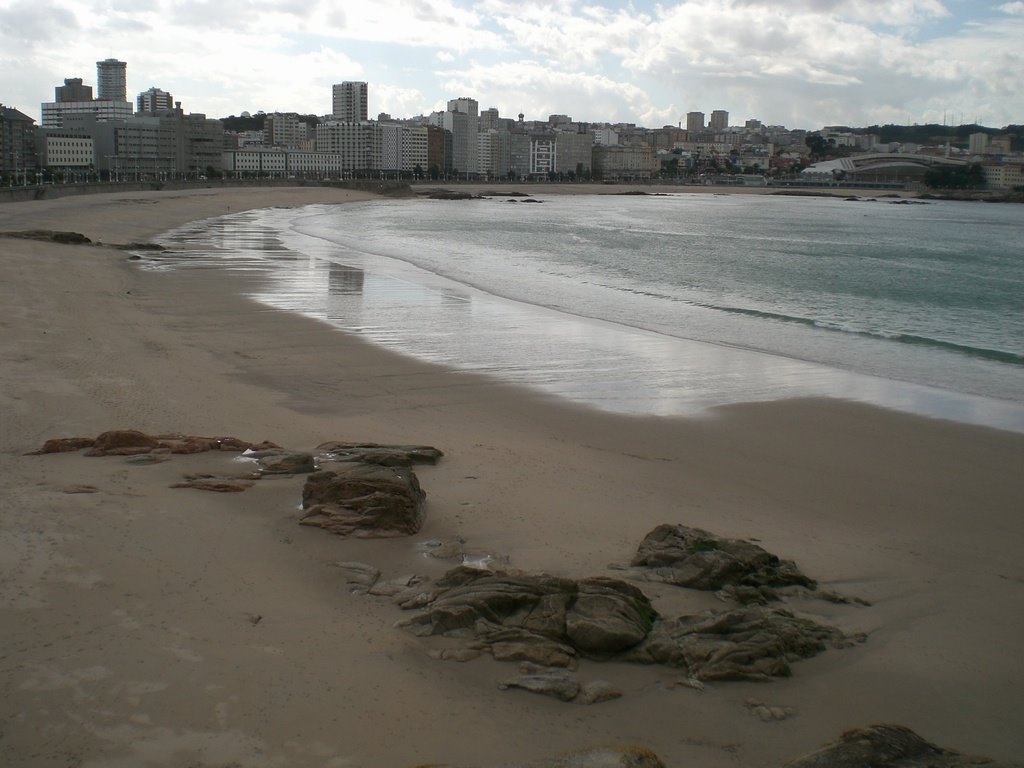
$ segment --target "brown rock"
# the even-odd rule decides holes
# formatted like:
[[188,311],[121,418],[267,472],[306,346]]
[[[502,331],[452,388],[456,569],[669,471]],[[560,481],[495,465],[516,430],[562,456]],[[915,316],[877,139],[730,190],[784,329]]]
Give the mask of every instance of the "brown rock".
[[316,470],[312,453],[285,453],[278,455],[262,456],[258,461],[261,472],[265,474],[308,474]]
[[990,768],[1021,768],[1022,763],[997,762],[987,758],[967,756],[955,751],[941,748],[925,740],[907,727],[890,724],[880,724],[865,728],[846,731],[839,739],[817,752],[788,763],[785,768],[970,768],[976,766]]
[[374,443],[359,443],[332,441],[321,444],[316,449],[322,461],[355,462],[393,466],[407,467],[416,464],[436,464],[443,454],[439,449],[429,446],[393,445],[382,445]]
[[727,586],[755,588],[759,591],[748,595],[756,601],[774,597],[774,591],[758,589],[799,585],[813,589],[816,585],[814,581],[800,572],[793,562],[782,560],[752,542],[718,537],[704,530],[684,526],[665,524],[653,529],[641,543],[631,563],[641,578],[702,590],[720,590]]
[[847,637],[838,629],[797,617],[785,610],[750,606],[724,611],[711,611],[658,622],[645,640],[627,652],[625,660],[646,663],[655,663],[685,669],[689,677],[699,680],[735,680],[766,681],[773,677],[788,677],[791,673],[790,662],[819,654],[829,647],[842,648],[864,640],[862,636]]
[[578,704],[589,705],[601,703],[623,697],[622,691],[605,681],[601,680],[597,680],[581,683],[579,692],[574,702]]
[[93,446],[95,439],[84,437],[74,437],[70,438],[58,438],[47,440],[41,449],[31,452],[26,455],[38,455],[54,453],[78,451],[84,448],[89,448]]
[[192,474],[186,476],[185,481],[171,486],[173,488],[188,488],[216,492],[240,492],[252,487],[258,476],[241,476],[227,477],[202,474]]
[[423,636],[454,633],[468,633],[491,648],[493,656],[500,659],[522,659],[559,666],[571,664],[577,654],[603,658],[641,641],[650,629],[656,613],[645,595],[634,587],[623,582],[605,578],[576,581],[544,574],[532,575],[479,570],[462,566],[450,571],[437,581],[432,590],[401,603],[402,607],[424,609],[401,624],[416,634]]
[[574,700],[580,692],[580,684],[571,673],[561,670],[555,670],[531,664],[522,664],[520,668],[520,674],[499,683],[499,688],[503,690],[511,688],[517,688],[553,697],[566,702]]
[[92,447],[86,452],[86,456],[131,455],[147,453],[159,447],[159,443],[155,438],[135,430],[114,430],[102,433],[96,439]]
[[565,617],[566,635],[573,646],[583,653],[589,655],[611,654],[633,646],[643,640],[651,629],[656,614],[648,599],[639,589],[622,581],[606,578],[593,578],[580,581],[578,592]]
[[363,464],[355,464],[334,470],[321,470],[308,476],[303,491],[303,507],[305,511],[300,521],[304,525],[318,526],[342,536],[371,537],[389,537],[415,534],[421,528],[424,517],[423,504],[426,494],[421,490],[415,474],[410,469],[392,468]]

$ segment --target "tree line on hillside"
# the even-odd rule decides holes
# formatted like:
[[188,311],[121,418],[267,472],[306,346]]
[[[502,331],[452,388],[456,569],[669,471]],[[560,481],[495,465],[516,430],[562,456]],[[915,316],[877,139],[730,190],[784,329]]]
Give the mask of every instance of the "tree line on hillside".
[[[232,115],[221,119],[225,130],[237,132],[252,131],[259,131],[264,129],[267,115],[262,110],[254,114],[238,116]],[[314,128],[319,122],[319,117],[311,114],[299,115],[297,119]]]
[[1009,135],[1015,146],[1019,146],[1019,142],[1024,136],[1024,125],[1011,124],[1001,128],[995,128],[974,124],[951,126],[935,124],[912,125],[908,126],[904,125],[887,124],[861,127],[833,126],[835,130],[861,135],[868,134],[877,134],[881,143],[891,143],[942,144],[948,142],[955,146],[967,147],[970,135],[977,133],[985,133],[991,136]]

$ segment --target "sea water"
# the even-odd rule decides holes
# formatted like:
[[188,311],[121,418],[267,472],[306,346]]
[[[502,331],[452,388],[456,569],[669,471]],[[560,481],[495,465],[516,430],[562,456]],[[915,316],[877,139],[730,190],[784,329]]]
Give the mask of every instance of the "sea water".
[[905,203],[883,198],[854,199],[681,193],[664,195],[539,195],[534,203],[506,197],[464,201],[397,200],[244,212],[168,232],[164,244],[189,248],[150,262],[156,268],[212,266],[259,271],[262,278],[256,300],[308,315],[420,359],[486,374],[599,408],[633,414],[685,415],[726,403],[801,397],[840,397],[930,415],[1024,431],[1024,207],[943,201]]

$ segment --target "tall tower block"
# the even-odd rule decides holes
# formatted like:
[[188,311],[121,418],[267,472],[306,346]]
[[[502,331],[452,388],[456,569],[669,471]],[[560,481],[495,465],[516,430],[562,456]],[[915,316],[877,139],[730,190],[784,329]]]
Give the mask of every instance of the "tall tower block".
[[126,84],[126,62],[110,58],[105,60],[97,62],[97,71],[98,99],[123,102],[127,100],[126,95],[127,91]]
[[366,82],[346,81],[332,86],[332,114],[335,120],[342,122],[365,122],[368,118],[368,86]]

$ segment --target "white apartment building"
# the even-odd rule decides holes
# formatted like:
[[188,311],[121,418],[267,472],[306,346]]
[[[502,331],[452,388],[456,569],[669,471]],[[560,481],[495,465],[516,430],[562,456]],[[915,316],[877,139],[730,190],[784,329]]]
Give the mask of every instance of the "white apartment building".
[[660,165],[653,148],[647,145],[622,145],[618,146],[595,146],[593,153],[593,169],[595,174],[606,181],[625,178],[642,179],[651,178],[659,169]]
[[260,175],[283,176],[288,172],[287,153],[283,150],[267,148],[247,148],[245,149],[227,150],[222,153],[222,165],[225,172],[236,174],[250,173]]
[[305,175],[336,176],[342,172],[342,156],[324,152],[308,151],[285,151],[286,164],[289,175],[301,174]]
[[356,123],[368,120],[368,83],[359,81],[347,81],[332,85],[332,116],[334,121],[349,123]]
[[1015,163],[1005,163],[997,165],[983,165],[987,188],[995,190],[1012,190],[1016,188],[1024,188],[1024,163],[1019,162]]
[[609,127],[605,127],[592,130],[593,142],[600,145],[611,146],[619,144],[619,134],[613,129]]
[[530,175],[545,175],[557,171],[557,148],[555,136],[533,137],[530,144]]
[[380,137],[379,124],[367,121],[359,122],[330,121],[319,124],[316,128],[316,143],[317,151],[341,155],[342,171],[364,171],[377,169],[380,161]]
[[490,179],[507,177],[509,173],[511,160],[511,145],[509,132],[493,128],[478,133],[478,157],[477,161],[478,173],[483,177]]
[[92,137],[58,130],[49,130],[41,129],[37,135],[37,154],[41,167],[53,170],[88,170],[95,165],[94,141]]
[[460,112],[475,118],[479,117],[478,104],[477,100],[467,97],[461,97],[447,101],[447,111],[452,112]]
[[309,125],[301,120],[296,113],[274,113],[266,116],[264,130],[266,143],[271,146],[298,149],[305,148],[310,136]]

